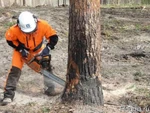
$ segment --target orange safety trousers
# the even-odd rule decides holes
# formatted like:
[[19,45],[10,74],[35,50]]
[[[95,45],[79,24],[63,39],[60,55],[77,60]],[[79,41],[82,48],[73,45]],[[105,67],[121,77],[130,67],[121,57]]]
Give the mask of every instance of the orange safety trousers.
[[[13,52],[12,61],[12,66],[9,72],[5,83],[4,90],[4,98],[9,98],[13,99],[15,95],[16,86],[19,79],[21,75],[21,70],[25,62],[24,63],[24,59],[19,51],[14,50]],[[40,52],[44,47],[43,45],[40,49],[34,52],[33,51],[29,51],[29,55],[27,56],[34,56]],[[27,58],[28,60],[28,57]]]

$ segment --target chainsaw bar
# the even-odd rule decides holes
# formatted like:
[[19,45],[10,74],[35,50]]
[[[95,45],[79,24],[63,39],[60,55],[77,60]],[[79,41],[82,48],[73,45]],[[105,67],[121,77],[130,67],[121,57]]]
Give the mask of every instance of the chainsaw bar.
[[40,73],[45,76],[54,81],[63,86],[65,86],[65,81],[62,79],[53,74],[46,70],[42,69],[41,68]]
[[65,81],[62,79],[53,74],[45,69],[43,69],[39,63],[35,61],[37,59],[35,58],[42,55],[38,55],[34,56],[32,54],[28,54],[31,56],[28,56],[28,59],[24,59],[25,63],[32,69],[37,72],[43,75],[44,76],[45,76],[59,84],[63,86],[65,86]]

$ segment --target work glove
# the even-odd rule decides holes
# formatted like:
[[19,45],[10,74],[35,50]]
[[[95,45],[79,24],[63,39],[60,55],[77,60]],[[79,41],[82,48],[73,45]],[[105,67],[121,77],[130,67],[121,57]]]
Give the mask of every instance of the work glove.
[[25,49],[20,49],[19,52],[21,53],[22,57],[26,57],[25,58],[27,57],[29,52]]
[[51,49],[48,43],[46,46],[40,54],[42,56],[50,55],[49,54]]

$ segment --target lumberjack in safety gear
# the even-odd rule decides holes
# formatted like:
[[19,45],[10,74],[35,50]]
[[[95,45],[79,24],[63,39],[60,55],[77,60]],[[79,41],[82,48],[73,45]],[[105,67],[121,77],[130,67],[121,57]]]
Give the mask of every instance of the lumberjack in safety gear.
[[[58,37],[55,30],[48,24],[48,22],[36,18],[32,13],[25,11],[20,14],[17,21],[17,24],[11,27],[7,30],[5,35],[7,43],[10,46],[14,49],[12,60],[12,66],[8,75],[4,89],[5,89],[4,93],[4,97],[3,101],[4,101],[8,98],[11,98],[9,99],[13,100],[15,93],[17,83],[21,74],[21,70],[23,66],[24,62],[23,58],[28,56],[28,54],[36,54],[34,55],[41,53],[39,54],[45,55],[49,53],[50,51],[50,49],[54,49],[54,47],[57,43],[58,39]],[[51,83],[48,83],[47,89],[50,90],[49,94],[50,96],[50,93],[54,94],[55,86],[51,80]],[[46,38],[48,41],[47,46],[43,49],[42,47],[44,38]],[[47,85],[47,83],[45,83],[47,78],[44,79],[44,84]]]

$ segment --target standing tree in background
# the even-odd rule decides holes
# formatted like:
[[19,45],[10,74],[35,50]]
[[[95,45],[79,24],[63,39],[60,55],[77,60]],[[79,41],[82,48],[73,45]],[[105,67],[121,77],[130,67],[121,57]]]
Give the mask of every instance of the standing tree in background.
[[5,6],[3,0],[1,0],[0,3],[0,4],[3,8]]
[[107,4],[107,0],[100,0],[101,4]]
[[27,5],[26,4],[25,0],[23,0],[23,6]]
[[101,35],[100,24],[100,0],[70,0],[70,4],[69,15],[70,15],[69,20],[69,29],[68,60],[67,70],[66,81],[66,86],[64,92],[62,96],[62,100],[65,101],[73,102],[75,100],[82,100],[84,104],[90,104],[103,105],[103,96],[101,80],[100,68],[100,64],[101,60],[100,61],[101,42],[101,38],[100,33]]
[[59,5],[59,0],[57,1],[58,7]]
[[63,6],[66,6],[66,0],[63,0]]

